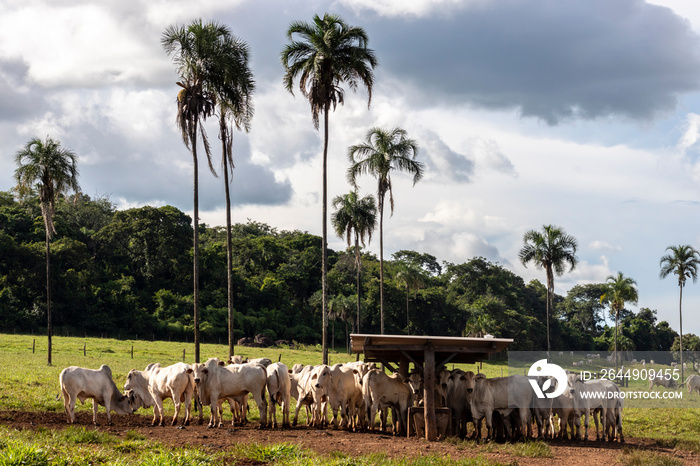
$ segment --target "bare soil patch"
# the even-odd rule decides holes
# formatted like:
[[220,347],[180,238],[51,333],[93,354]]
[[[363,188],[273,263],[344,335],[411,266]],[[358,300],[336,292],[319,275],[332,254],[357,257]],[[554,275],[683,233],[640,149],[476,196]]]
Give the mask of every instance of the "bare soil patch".
[[[101,409],[98,419],[101,424],[97,429],[122,438],[129,431],[135,431],[154,441],[173,446],[192,446],[203,447],[212,451],[222,451],[237,443],[254,443],[269,444],[286,443],[295,444],[322,454],[340,453],[350,456],[357,456],[375,453],[383,453],[392,458],[406,458],[428,455],[448,456],[455,459],[482,456],[488,459],[508,464],[529,465],[542,464],[565,465],[613,465],[627,452],[635,450],[649,451],[681,460],[685,464],[700,465],[700,455],[691,452],[660,447],[652,439],[630,438],[623,444],[591,441],[585,442],[549,441],[553,458],[528,458],[501,451],[498,446],[483,444],[475,446],[454,444],[447,442],[428,442],[422,439],[399,437],[381,433],[358,433],[328,429],[313,429],[302,425],[287,429],[259,429],[257,423],[233,427],[229,425],[214,430],[196,424],[184,427],[151,427],[151,416],[137,415],[126,416],[112,415],[113,426],[105,425],[106,417]],[[65,413],[46,412],[0,411],[0,424],[19,430],[42,428],[62,429],[67,426]],[[92,413],[78,412],[77,425],[92,427]]]

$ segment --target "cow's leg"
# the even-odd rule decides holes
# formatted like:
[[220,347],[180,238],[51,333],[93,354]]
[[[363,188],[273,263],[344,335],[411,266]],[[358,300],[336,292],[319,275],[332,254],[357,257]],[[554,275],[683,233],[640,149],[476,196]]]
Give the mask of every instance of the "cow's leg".
[[[93,398],[93,424],[95,425],[99,425],[98,422],[97,417],[98,407],[99,405],[96,398]],[[109,409],[107,412],[108,416],[109,414]],[[107,401],[105,404],[108,405]]]
[[[275,397],[274,394],[270,393],[270,401],[268,405],[267,416],[268,420],[268,424],[272,428],[277,428],[276,407]],[[262,414],[261,417],[262,419]]]
[[65,391],[63,391],[64,405],[64,409],[67,416],[67,423],[72,423],[74,419],[74,414],[75,398],[70,397],[70,395]]
[[191,408],[192,394],[190,391],[185,391],[184,394],[185,414],[185,418],[183,422],[183,425],[187,426],[189,425],[191,420],[192,420],[191,412]]
[[[261,413],[260,417],[261,427],[267,427],[268,423],[266,418],[264,414],[268,409],[268,404],[265,395],[265,384],[263,384],[261,391],[256,393],[253,394],[260,413]],[[276,418],[275,423],[276,425]]]
[[282,412],[283,410],[283,425],[282,423],[283,428],[289,428],[290,426],[290,398],[287,396],[283,401]]
[[[171,395],[175,409],[175,413],[171,423],[173,426],[177,425],[178,420],[181,408],[181,394],[177,394],[173,389]],[[164,411],[161,414],[162,418],[164,415]]]
[[152,427],[157,425],[162,426],[164,425],[164,420],[163,403],[162,399],[160,395],[151,393],[152,397],[154,400],[154,417],[152,423]]

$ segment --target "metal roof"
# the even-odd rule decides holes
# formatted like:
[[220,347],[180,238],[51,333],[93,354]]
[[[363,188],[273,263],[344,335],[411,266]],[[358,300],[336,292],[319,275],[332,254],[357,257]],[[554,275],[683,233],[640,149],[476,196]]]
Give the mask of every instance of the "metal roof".
[[417,335],[418,336],[396,335],[359,334],[351,334],[351,345],[353,353],[363,353],[365,362],[378,362],[385,363],[407,360],[417,365],[423,365],[425,349],[431,346],[435,353],[436,368],[450,363],[474,363],[488,359],[489,355],[504,351],[514,339],[433,336]]

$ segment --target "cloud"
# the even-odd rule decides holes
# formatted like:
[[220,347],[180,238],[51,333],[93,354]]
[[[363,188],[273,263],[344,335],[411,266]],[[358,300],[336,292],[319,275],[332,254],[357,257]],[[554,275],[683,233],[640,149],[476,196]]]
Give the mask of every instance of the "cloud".
[[429,178],[443,182],[447,180],[460,183],[466,183],[472,180],[474,172],[474,161],[470,159],[465,155],[455,152],[446,144],[442,140],[435,131],[425,130],[418,140],[419,148],[419,153],[424,152],[428,157],[418,157],[426,162],[426,174]]
[[611,115],[646,121],[675,108],[679,95],[700,89],[699,37],[691,30],[689,23],[666,8],[648,4],[641,0],[539,1],[509,0],[456,9],[449,15],[429,15],[418,20],[395,18],[367,23],[367,28],[382,64],[382,71],[402,78],[407,85],[406,93],[426,106],[438,104],[453,106],[465,104],[486,109],[517,109],[522,116],[538,118],[552,125],[571,118],[593,119]]

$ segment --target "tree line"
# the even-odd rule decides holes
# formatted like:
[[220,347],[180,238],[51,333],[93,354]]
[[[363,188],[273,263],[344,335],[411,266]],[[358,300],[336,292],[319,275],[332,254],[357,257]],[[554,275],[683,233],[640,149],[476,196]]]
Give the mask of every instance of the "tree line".
[[[58,334],[190,341],[194,330],[192,281],[193,229],[191,217],[171,206],[118,210],[108,198],[92,199],[83,193],[58,199],[53,222],[56,232],[51,243],[53,321]],[[512,350],[546,350],[547,288],[538,279],[528,283],[507,269],[480,256],[459,264],[439,260],[430,254],[407,250],[395,252],[385,265],[385,332],[391,334],[416,334],[513,338]],[[314,345],[321,342],[321,237],[304,232],[280,230],[260,222],[232,224],[234,315],[235,339],[261,334],[270,338]],[[0,192],[0,331],[5,332],[44,332],[46,325],[45,274],[45,230],[38,195],[28,196],[20,203],[12,192]],[[351,247],[344,251],[328,250],[328,310],[331,346],[344,349],[350,332],[375,333],[381,332],[380,263],[375,255],[360,251],[359,296],[356,251]],[[615,327],[606,323],[614,318],[602,297],[608,288],[606,283],[574,286],[564,297],[553,293],[550,327],[551,350],[605,351],[614,349]],[[203,341],[218,343],[228,339],[226,228],[200,225],[201,257],[201,331]],[[665,321],[657,322],[656,311],[643,307],[637,314],[623,307],[617,311],[620,323],[619,350],[666,351],[679,347],[678,333]],[[687,334],[682,344],[687,351],[700,351],[700,338]],[[359,329],[356,303],[360,303]]]

